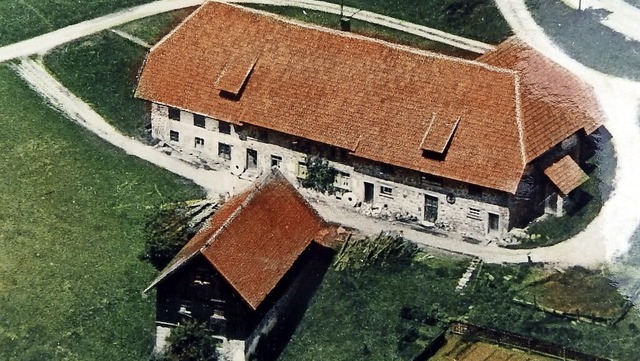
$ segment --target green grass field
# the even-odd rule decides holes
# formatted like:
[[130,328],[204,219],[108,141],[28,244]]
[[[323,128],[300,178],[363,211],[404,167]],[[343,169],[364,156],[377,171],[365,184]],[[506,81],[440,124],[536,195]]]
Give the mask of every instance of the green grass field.
[[155,275],[155,270],[148,264],[137,259],[143,248],[142,226],[146,218],[157,205],[166,202],[201,197],[204,193],[193,184],[126,154],[85,131],[50,108],[6,66],[0,66],[0,121],[6,127],[0,136],[0,166],[2,175],[0,182],[0,284],[0,360],[144,360],[151,350],[154,331],[154,297],[142,298],[141,291]]
[[[391,42],[436,52],[443,54],[470,59],[478,58],[479,54],[467,51],[451,46],[423,38],[412,34],[354,19],[351,22],[351,32]],[[245,6],[281,15],[286,17],[335,29],[340,29],[340,19],[338,15],[324,13],[319,11],[303,10],[302,8],[282,6],[256,5],[245,4]]]
[[66,0],[0,0],[0,46],[6,45],[23,40],[83,21],[111,13],[121,9],[150,2],[150,0],[94,0],[88,1]]
[[526,0],[526,3],[534,18],[556,44],[576,60],[589,67],[605,73],[634,80],[640,80],[640,43],[627,39],[622,35],[599,23],[600,18],[607,13],[600,10],[590,10],[578,11],[570,8],[559,0]]
[[[137,76],[148,50],[109,31],[102,32],[67,44],[55,49],[45,57],[45,64],[58,80],[75,94],[88,103],[111,124],[124,133],[131,136],[141,137],[148,122],[148,107],[147,102],[132,97],[137,83]],[[149,43],[154,44],[190,13],[194,9],[184,9],[143,19],[123,25],[118,29],[141,38]]]
[[[458,35],[494,44],[502,41],[512,34],[509,27],[492,0],[403,0],[399,1],[391,0],[345,0],[343,5],[366,10],[427,26]],[[328,0],[334,3],[341,3],[341,0]]]
[[[408,265],[396,265],[371,266],[366,269],[337,271],[331,268],[313,299],[302,321],[279,361],[314,360],[412,360],[424,345],[439,332],[441,324],[430,325],[422,321],[425,315],[437,315],[441,322],[457,319],[488,327],[544,340],[591,354],[609,357],[619,360],[635,360],[637,344],[640,340],[638,332],[640,317],[637,312],[631,312],[618,324],[608,327],[570,320],[517,304],[511,300],[531,281],[532,275],[539,274],[538,266],[521,265],[507,266],[483,264],[478,276],[470,281],[464,294],[455,293],[455,287],[470,261],[443,256],[427,257],[419,254],[416,261]],[[595,273],[587,280],[597,286],[604,284],[607,292],[611,290],[605,279]],[[407,313],[420,317],[406,317]],[[546,295],[551,300],[554,295]]]
[[133,43],[109,31],[105,31],[98,34],[67,44],[55,49],[45,57],[45,64],[58,80],[75,94],[89,104],[112,125],[127,135],[136,136],[142,135],[145,124],[148,123],[148,106],[145,101],[133,98],[136,82],[136,77],[147,51],[144,47]]

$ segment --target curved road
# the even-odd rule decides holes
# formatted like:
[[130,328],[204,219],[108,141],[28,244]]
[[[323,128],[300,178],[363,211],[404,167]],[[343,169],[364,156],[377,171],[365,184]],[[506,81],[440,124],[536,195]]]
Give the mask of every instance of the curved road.
[[[384,229],[395,229],[403,231],[406,238],[419,243],[477,256],[488,262],[522,263],[530,256],[533,260],[565,265],[577,264],[591,266],[610,260],[615,253],[624,247],[639,217],[627,211],[632,203],[639,204],[638,194],[634,191],[640,177],[634,170],[632,164],[633,151],[640,147],[640,135],[632,117],[640,99],[640,85],[594,72],[569,58],[555,47],[529,15],[521,0],[497,0],[498,5],[516,33],[535,48],[543,52],[559,63],[568,67],[594,86],[610,119],[608,127],[613,134],[616,148],[625,150],[618,153],[618,165],[616,188],[611,198],[605,205],[602,212],[587,229],[572,239],[555,246],[530,250],[510,250],[491,245],[477,245],[440,238],[391,223],[353,214],[323,202],[315,202],[320,211],[328,218],[367,232],[377,232]],[[129,153],[147,160],[192,180],[212,192],[229,191],[229,183],[239,188],[247,184],[222,172],[205,171],[157,151],[119,133],[87,105],[56,81],[41,64],[24,58],[21,63],[13,66],[24,79],[52,104],[93,132]],[[199,4],[198,0],[163,0],[75,25],[0,49],[0,61],[37,53],[43,53],[58,45],[98,31],[149,15]],[[302,1],[290,1],[285,4],[319,10],[325,5],[331,8],[331,12],[339,11],[336,5],[306,0]],[[424,30],[419,26],[395,20],[399,24],[411,28]],[[284,2],[266,0],[272,4],[284,4]],[[217,181],[215,186],[211,181],[215,177]]]
[[[104,16],[62,28],[52,32],[0,48],[0,63],[12,59],[38,54],[43,54],[60,45],[134,20],[174,10],[195,6],[202,4],[203,0],[162,0],[123,10]],[[359,11],[353,8],[344,7],[345,14],[354,14],[353,18],[399,30],[477,53],[483,53],[494,48],[492,45],[446,33],[442,31],[385,16],[367,11]],[[231,0],[222,2],[264,4],[282,6],[292,6],[336,14],[340,14],[340,5],[314,0]]]
[[[640,212],[637,207],[640,203],[640,171],[635,159],[640,153],[640,120],[637,113],[640,108],[640,83],[607,75],[586,67],[568,56],[548,38],[541,27],[534,21],[523,0],[496,0],[498,7],[516,35],[533,47],[572,72],[593,87],[608,119],[606,125],[613,136],[612,141],[616,150],[617,164],[614,191],[598,216],[586,229],[575,237],[552,248],[565,251],[568,258],[576,257],[575,253],[584,253],[603,252],[605,258],[610,261],[628,250],[629,242],[640,222]],[[635,13],[618,13],[618,16],[625,16],[627,22],[634,20],[640,24],[640,18],[635,18]],[[543,258],[547,257],[545,249],[538,249],[534,254]],[[601,0],[601,5],[605,7],[609,1]],[[632,27],[624,31],[635,31]],[[640,33],[634,34],[640,38]]]

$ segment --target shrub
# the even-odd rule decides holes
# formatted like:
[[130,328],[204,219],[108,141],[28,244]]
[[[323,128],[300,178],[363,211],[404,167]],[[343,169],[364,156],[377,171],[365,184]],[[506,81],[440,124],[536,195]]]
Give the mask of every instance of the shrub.
[[311,188],[320,192],[332,191],[333,184],[335,179],[336,171],[334,168],[329,165],[327,160],[316,156],[307,157],[307,178],[301,181],[302,186],[306,188]]
[[169,345],[165,353],[159,357],[159,361],[216,361],[219,359],[217,347],[220,341],[211,336],[203,323],[190,322],[177,326],[171,333],[167,340]]
[[140,257],[149,261],[158,269],[163,269],[188,241],[195,234],[196,230],[188,226],[190,216],[186,210],[186,206],[183,202],[169,206],[163,206],[153,214],[145,224],[145,231],[146,237],[144,254]]

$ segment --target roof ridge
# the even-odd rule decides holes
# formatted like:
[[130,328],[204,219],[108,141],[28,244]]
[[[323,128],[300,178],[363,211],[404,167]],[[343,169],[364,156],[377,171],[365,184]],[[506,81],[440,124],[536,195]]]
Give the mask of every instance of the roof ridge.
[[210,246],[220,234],[223,231],[227,228],[253,200],[259,192],[268,182],[274,175],[273,171],[261,176],[263,177],[259,181],[252,185],[252,190],[245,191],[250,193],[240,205],[234,211],[218,228],[207,240],[203,246],[199,249],[200,253]]
[[520,148],[522,163],[523,171],[526,166],[527,162],[526,149],[524,139],[524,128],[522,122],[522,114],[520,92],[520,75],[516,73],[514,83],[515,93],[516,121],[518,133],[518,137]]
[[499,73],[512,74],[517,74],[517,71],[511,69],[498,67],[479,61],[460,58],[448,55],[441,54],[427,50],[412,47],[405,45],[394,43],[380,39],[351,32],[347,32],[293,19],[277,14],[262,10],[242,6],[238,4],[232,3],[212,1],[207,1],[202,7],[213,4],[233,7],[245,12],[263,15],[278,21],[290,24],[320,31],[346,38],[353,38],[381,44],[387,47],[405,51],[416,54],[450,61],[475,66]]

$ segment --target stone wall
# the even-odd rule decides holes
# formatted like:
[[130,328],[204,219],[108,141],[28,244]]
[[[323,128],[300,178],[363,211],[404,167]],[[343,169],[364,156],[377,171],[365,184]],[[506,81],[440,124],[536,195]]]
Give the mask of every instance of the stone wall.
[[[214,169],[227,169],[234,175],[252,177],[257,177],[259,173],[277,164],[283,172],[295,177],[304,172],[304,166],[307,155],[319,155],[329,160],[331,166],[341,172],[341,181],[337,188],[339,197],[346,192],[353,200],[356,210],[369,209],[390,213],[409,215],[425,224],[453,231],[461,235],[476,238],[497,238],[503,236],[510,228],[509,196],[505,193],[485,188],[471,186],[465,183],[436,177],[351,156],[348,151],[288,135],[247,125],[240,126],[230,125],[229,135],[220,132],[222,122],[206,117],[204,128],[195,126],[193,114],[181,110],[179,121],[169,119],[167,106],[152,104],[152,136],[186,154],[196,156]],[[230,146],[230,159],[219,156],[219,143]],[[252,170],[247,151],[256,155],[256,167]],[[434,210],[437,204],[437,216],[431,217],[426,209],[428,202]],[[171,140],[171,130],[179,134],[178,140]],[[367,194],[367,186],[371,192]]]

